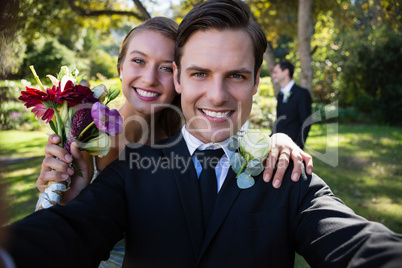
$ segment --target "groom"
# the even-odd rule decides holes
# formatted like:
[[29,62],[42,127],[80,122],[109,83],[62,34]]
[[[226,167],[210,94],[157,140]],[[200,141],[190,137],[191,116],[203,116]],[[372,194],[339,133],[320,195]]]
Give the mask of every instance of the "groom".
[[[261,175],[255,178],[256,185],[243,191],[237,187],[234,173],[226,163],[233,153],[227,146],[227,141],[248,118],[259,81],[259,74],[266,43],[264,34],[257,24],[251,21],[248,7],[241,0],[210,0],[194,8],[181,23],[177,40],[174,72],[176,89],[182,96],[182,107],[186,122],[180,133],[155,147],[125,148],[125,161],[117,160],[107,167],[97,179],[76,198],[65,206],[58,206],[37,212],[11,226],[12,240],[9,250],[18,267],[97,267],[101,259],[105,259],[116,242],[125,237],[126,241],[125,267],[293,267],[295,250],[304,257],[312,267],[392,267],[402,262],[402,237],[392,232],[382,225],[370,222],[356,215],[338,199],[334,197],[328,186],[319,177],[303,175],[298,184],[286,179],[279,190],[263,182]],[[224,149],[214,174],[205,177],[203,167],[197,157],[204,149]],[[211,184],[216,187],[209,199],[204,196],[201,180],[210,177],[218,180]],[[141,165],[128,159],[142,159],[158,164],[158,168]],[[189,159],[195,164],[187,169],[179,166]],[[289,179],[291,167],[286,175]]]

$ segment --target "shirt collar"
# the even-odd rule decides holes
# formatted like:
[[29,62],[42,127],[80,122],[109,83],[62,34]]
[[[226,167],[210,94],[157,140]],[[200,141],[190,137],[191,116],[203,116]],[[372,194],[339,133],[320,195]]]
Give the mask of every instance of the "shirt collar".
[[230,138],[224,141],[217,143],[208,143],[206,144],[201,141],[188,132],[186,128],[185,129],[186,125],[184,125],[181,130],[181,132],[186,143],[190,154],[192,156],[197,149],[203,150],[208,149],[217,149],[221,148],[223,149],[226,156],[230,159],[234,152],[228,149],[228,145],[231,139]]
[[291,89],[295,83],[292,79],[285,87],[281,89],[282,94],[283,93],[287,93],[290,92]]

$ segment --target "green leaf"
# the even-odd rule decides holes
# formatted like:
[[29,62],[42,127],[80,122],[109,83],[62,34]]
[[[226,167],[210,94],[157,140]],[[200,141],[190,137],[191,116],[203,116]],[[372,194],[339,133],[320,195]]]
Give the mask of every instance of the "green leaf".
[[109,96],[109,102],[115,99],[120,93],[120,89],[115,89]]
[[56,127],[53,121],[51,121],[53,120],[49,121],[49,124],[51,128],[53,131],[53,132],[57,133],[56,128]]
[[77,84],[79,84],[85,76],[87,74],[82,74],[84,75],[80,75],[77,79],[76,85]]
[[79,168],[77,164],[73,162],[72,165],[73,167],[77,172],[80,177],[84,176],[83,175]]

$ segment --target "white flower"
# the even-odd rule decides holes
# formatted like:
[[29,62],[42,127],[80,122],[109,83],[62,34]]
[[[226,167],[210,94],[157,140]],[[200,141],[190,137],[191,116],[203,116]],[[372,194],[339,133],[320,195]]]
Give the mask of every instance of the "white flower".
[[59,82],[59,80],[55,77],[49,74],[50,75],[45,76],[49,78],[54,86],[58,86]]
[[63,92],[66,84],[69,80],[73,82],[74,85],[76,85],[77,80],[73,77],[65,75],[65,76],[62,77],[60,87],[60,92]]
[[270,151],[271,147],[271,140],[268,134],[264,133],[259,130],[248,130],[245,134],[240,141],[240,147],[241,151],[246,159],[256,159],[261,162],[267,157]]
[[81,149],[86,151],[91,155],[96,155],[100,157],[107,155],[110,149],[111,145],[111,141],[109,137],[105,132],[99,131],[99,136],[89,141],[89,142],[84,144],[84,146],[79,145]]
[[104,100],[107,97],[108,93],[108,91],[105,85],[103,84],[101,84],[91,89],[93,92],[93,96],[98,99],[99,99],[102,104]]
[[69,68],[66,66],[62,66],[60,69],[60,71],[58,75],[58,80],[60,80],[65,76],[71,76],[71,74]]

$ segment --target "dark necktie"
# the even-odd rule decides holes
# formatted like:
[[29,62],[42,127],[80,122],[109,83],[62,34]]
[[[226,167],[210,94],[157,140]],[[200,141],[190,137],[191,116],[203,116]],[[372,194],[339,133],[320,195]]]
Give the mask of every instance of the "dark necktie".
[[217,180],[215,170],[217,164],[224,153],[223,149],[218,149],[214,150],[202,150],[204,151],[197,150],[195,155],[201,164],[203,168],[199,178],[200,191],[203,211],[204,231],[207,229],[210,219],[215,203],[217,195]]
[[284,95],[282,91],[280,91],[277,98],[279,103],[279,99],[282,104],[283,100]]

